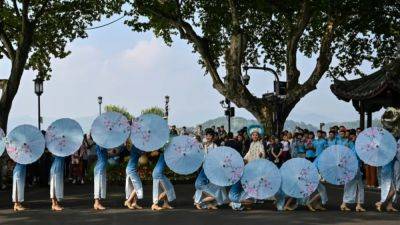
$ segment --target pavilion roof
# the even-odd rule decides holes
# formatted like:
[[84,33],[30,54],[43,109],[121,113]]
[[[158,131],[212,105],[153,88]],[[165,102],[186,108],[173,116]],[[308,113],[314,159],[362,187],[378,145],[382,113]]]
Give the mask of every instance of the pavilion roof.
[[358,79],[346,81],[339,80],[335,79],[333,84],[330,87],[333,93],[340,99],[345,101],[356,100],[369,100],[375,97],[384,95],[388,91],[393,91],[400,95],[400,59],[393,60],[393,62],[379,70],[371,74]]

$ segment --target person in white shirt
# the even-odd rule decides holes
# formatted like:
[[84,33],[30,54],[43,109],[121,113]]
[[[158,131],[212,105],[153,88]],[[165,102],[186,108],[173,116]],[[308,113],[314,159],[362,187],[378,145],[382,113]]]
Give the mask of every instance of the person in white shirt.
[[253,125],[248,128],[248,130],[252,140],[249,150],[244,157],[245,164],[251,161],[256,159],[265,158],[266,155],[264,147],[261,136],[262,136],[263,132],[263,128],[257,125]]

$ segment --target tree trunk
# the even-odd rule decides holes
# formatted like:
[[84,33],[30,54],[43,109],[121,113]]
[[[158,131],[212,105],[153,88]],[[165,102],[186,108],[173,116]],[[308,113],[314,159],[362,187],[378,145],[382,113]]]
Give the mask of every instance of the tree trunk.
[[254,112],[253,108],[248,108],[244,107],[254,115],[258,121],[264,127],[266,135],[273,135],[278,136],[283,132],[285,122],[288,116],[294,107],[290,107],[284,106],[284,101],[279,101],[277,105],[267,101],[263,101],[261,104],[256,107],[258,109]]
[[0,99],[0,126],[6,134],[7,130],[7,126],[9,114],[12,106],[13,101],[17,93],[24,70],[24,68],[28,59],[29,53],[33,39],[33,31],[34,27],[28,23],[23,26],[23,33],[20,41],[18,44],[18,48],[16,51],[15,58],[12,59],[12,65],[9,78],[4,88],[3,86],[3,91],[2,95]]
[[13,65],[11,70],[11,74],[1,97],[0,102],[0,126],[6,134],[7,130],[7,127],[9,114],[12,106],[12,103],[18,90],[23,72],[25,63],[22,65]]

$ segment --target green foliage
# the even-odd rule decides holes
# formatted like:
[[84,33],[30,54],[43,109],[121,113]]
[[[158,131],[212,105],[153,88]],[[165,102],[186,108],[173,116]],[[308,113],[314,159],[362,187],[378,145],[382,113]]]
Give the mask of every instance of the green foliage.
[[163,109],[159,107],[153,107],[149,108],[142,110],[141,114],[143,115],[146,114],[153,114],[158,115],[162,117],[164,117],[165,114],[164,109]]
[[87,37],[86,28],[92,26],[93,22],[100,20],[104,14],[108,17],[115,13],[121,12],[121,7],[124,1],[120,0],[71,0],[67,1],[61,0],[38,0],[32,1],[12,0],[0,1],[0,33],[1,37],[0,48],[0,56],[5,56],[12,61],[14,60],[13,51],[17,51],[21,48],[25,48],[30,53],[24,69],[40,70],[42,76],[49,78],[51,70],[50,58],[65,58],[70,52],[66,50],[67,43],[72,41],[77,38],[83,38]]
[[105,107],[105,111],[108,112],[118,112],[122,114],[130,121],[135,117],[127,111],[126,108],[115,105],[106,105]]
[[[166,0],[134,0],[130,2],[132,8],[128,13],[132,18],[125,23],[136,31],[143,32],[151,30],[168,44],[172,44],[173,36],[179,34],[185,39],[190,35],[190,29],[194,30],[202,43],[207,45],[208,54],[215,64],[226,63],[224,55],[231,43],[232,34],[240,30],[244,35],[245,41],[243,59],[242,63],[256,65],[270,64],[280,72],[288,68],[289,41],[295,39],[294,51],[309,57],[317,55],[318,56],[329,21],[333,22],[334,35],[328,52],[332,52],[338,61],[330,65],[329,74],[336,77],[351,74],[363,74],[359,67],[363,63],[370,63],[374,69],[381,66],[385,59],[391,59],[395,58],[396,44],[400,37],[400,1],[392,0],[359,0],[339,1],[317,0],[302,1],[296,0],[267,1],[263,0],[245,1],[236,0],[232,1],[236,8],[236,15],[239,24],[235,25],[232,14],[233,10],[228,1],[212,0],[182,0],[178,1]],[[194,44],[193,51],[199,52],[198,44],[189,41]],[[306,11],[301,7],[306,4]],[[204,58],[199,61],[204,65]],[[177,23],[183,24],[179,29]],[[296,37],[299,31],[301,36]]]

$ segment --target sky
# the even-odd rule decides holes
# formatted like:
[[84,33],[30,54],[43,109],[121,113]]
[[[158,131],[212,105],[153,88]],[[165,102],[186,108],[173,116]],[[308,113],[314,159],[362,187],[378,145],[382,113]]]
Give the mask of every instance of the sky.
[[[98,29],[88,31],[89,37],[85,39],[78,39],[69,44],[68,49],[72,52],[67,58],[51,60],[53,70],[51,79],[44,84],[44,92],[41,98],[42,104],[42,117],[65,118],[93,117],[98,114],[97,96],[103,96],[103,104],[113,104],[125,107],[135,115],[139,115],[142,109],[154,106],[164,107],[164,95],[170,95],[169,118],[170,124],[175,124],[179,126],[192,126],[223,115],[223,110],[218,102],[225,98],[212,88],[212,81],[208,75],[204,76],[204,71],[197,62],[198,56],[186,42],[176,38],[171,47],[164,44],[162,40],[155,37],[151,32],[143,33],[134,32],[124,25],[122,20],[111,25]],[[343,121],[358,120],[358,115],[350,103],[340,101],[332,94],[329,87],[331,83],[331,79],[325,78],[318,85],[317,90],[304,97],[291,113],[289,119],[300,121],[317,125],[321,122]],[[20,121],[24,118],[36,118],[37,112],[37,97],[34,93],[33,83],[36,73],[27,70],[23,76],[18,93],[14,101],[9,120]],[[249,88],[251,92],[258,96],[273,90],[273,75],[259,71],[251,71]],[[308,59],[299,55],[298,67],[302,74],[301,78],[302,82],[312,70],[315,64],[315,59]],[[10,69],[10,65],[2,61],[0,65],[0,79],[7,79]],[[236,115],[254,120],[254,117],[244,109],[236,109]],[[100,23],[106,23],[111,20],[105,20]],[[373,116],[380,117],[381,112]],[[370,70],[365,65],[365,72]]]

